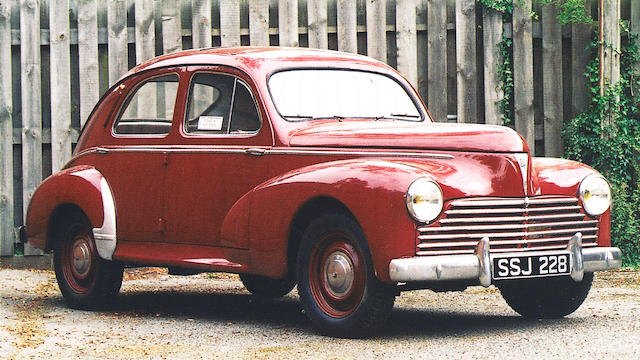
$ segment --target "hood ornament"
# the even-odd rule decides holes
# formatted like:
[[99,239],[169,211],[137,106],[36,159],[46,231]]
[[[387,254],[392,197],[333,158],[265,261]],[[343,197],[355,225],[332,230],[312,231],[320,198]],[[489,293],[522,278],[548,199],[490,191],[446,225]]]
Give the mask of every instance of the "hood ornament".
[[526,153],[516,153],[515,156],[516,159],[520,168],[522,179],[523,188],[525,197],[529,196],[528,195],[527,177],[528,173],[528,154]]

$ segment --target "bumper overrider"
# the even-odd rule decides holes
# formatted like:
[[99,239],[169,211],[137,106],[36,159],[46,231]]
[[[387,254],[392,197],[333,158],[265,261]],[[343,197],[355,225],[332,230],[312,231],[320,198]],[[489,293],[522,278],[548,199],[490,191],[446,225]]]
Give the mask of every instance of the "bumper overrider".
[[[475,254],[431,256],[420,256],[409,258],[394,259],[390,262],[389,271],[391,280],[397,282],[463,281],[478,282],[483,286],[488,287],[492,282],[492,258],[495,254],[490,253],[489,238],[485,237],[477,245]],[[583,249],[582,244],[582,234],[578,232],[572,236],[564,252],[570,254],[571,267],[570,275],[573,280],[578,281],[582,280],[585,272],[589,273],[594,272],[620,268],[622,263],[620,250],[615,247],[602,247]],[[535,255],[558,254],[558,250],[551,251],[535,251],[513,254],[500,252],[499,256]]]

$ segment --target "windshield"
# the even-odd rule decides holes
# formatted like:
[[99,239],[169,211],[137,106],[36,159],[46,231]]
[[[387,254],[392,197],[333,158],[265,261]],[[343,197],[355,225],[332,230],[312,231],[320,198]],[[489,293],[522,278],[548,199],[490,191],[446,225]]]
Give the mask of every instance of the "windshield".
[[418,109],[405,89],[397,82],[386,76],[374,73],[359,71],[324,69],[302,69],[277,72],[270,77],[268,85],[274,102],[281,116],[290,121],[302,121],[327,118],[359,118],[394,119],[410,121],[422,121],[422,117]]

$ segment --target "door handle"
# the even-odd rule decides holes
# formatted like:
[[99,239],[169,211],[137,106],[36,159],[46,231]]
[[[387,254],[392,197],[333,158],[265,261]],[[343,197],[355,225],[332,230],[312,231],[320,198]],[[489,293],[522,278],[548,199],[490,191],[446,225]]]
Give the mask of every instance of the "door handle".
[[245,151],[245,152],[250,155],[259,156],[266,154],[266,149],[258,148],[250,148]]

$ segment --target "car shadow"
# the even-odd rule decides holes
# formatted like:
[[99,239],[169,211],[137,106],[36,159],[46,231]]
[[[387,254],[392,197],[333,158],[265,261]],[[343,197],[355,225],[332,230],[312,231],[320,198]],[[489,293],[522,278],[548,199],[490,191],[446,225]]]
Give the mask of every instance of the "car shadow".
[[[304,314],[297,295],[292,294],[279,299],[261,299],[249,294],[241,293],[206,293],[194,291],[182,291],[158,289],[153,291],[136,291],[120,294],[115,304],[103,313],[126,317],[172,318],[194,321],[206,321],[263,326],[274,329],[286,329],[307,334],[319,334]],[[581,323],[586,320],[579,318],[568,318],[553,320],[536,320],[526,319],[514,314],[489,315],[471,311],[464,312],[428,309],[426,303],[424,309],[408,308],[396,305],[393,310],[390,320],[381,330],[374,334],[374,338],[412,338],[421,337],[430,338],[485,335],[507,331],[523,331],[554,327],[561,323]],[[61,297],[48,298],[49,305],[56,307],[65,307]]]

